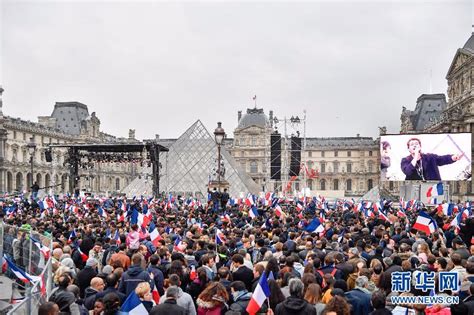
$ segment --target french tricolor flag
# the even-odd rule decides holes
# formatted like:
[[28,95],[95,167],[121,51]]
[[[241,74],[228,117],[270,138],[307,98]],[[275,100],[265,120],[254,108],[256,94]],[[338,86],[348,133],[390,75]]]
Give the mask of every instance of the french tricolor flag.
[[135,292],[136,291],[132,291],[127,298],[123,304],[120,310],[121,314],[136,315],[147,314],[148,312],[138,296]]
[[246,198],[245,200],[245,204],[249,207],[253,206],[254,204],[254,200],[252,194],[249,193]]
[[19,279],[25,283],[31,283],[38,279],[39,277],[32,276],[28,274],[24,271],[18,267],[12,262],[4,255],[4,259],[6,262],[8,267],[15,276]]
[[397,212],[397,214],[400,218],[407,217],[406,213],[405,213],[401,207],[400,207]]
[[463,219],[462,213],[459,213],[459,214],[455,216],[453,220],[451,221],[450,226],[454,226],[459,233],[460,227],[460,225]]
[[250,207],[249,211],[249,215],[252,219],[258,216],[258,214],[257,207],[254,205]]
[[226,240],[224,233],[220,230],[221,229],[216,228],[215,242],[218,246],[219,245],[225,244]]
[[264,272],[260,278],[259,282],[253,293],[249,303],[247,306],[246,310],[249,315],[253,315],[257,313],[260,309],[265,301],[270,295],[270,290],[268,285],[266,272]]
[[153,222],[150,224],[149,231],[150,234],[149,234],[151,241],[156,248],[159,244],[159,242],[162,238],[158,230]]
[[385,214],[381,209],[378,213],[380,219],[382,219],[382,220],[390,222],[390,220],[386,214]]
[[297,202],[296,207],[297,211],[302,211],[304,207],[302,203],[298,201]]
[[428,188],[426,196],[429,198],[432,197],[439,196],[443,196],[444,194],[443,185],[441,182]]
[[420,212],[413,227],[413,228],[424,232],[428,235],[436,231],[438,227],[435,220],[425,212],[424,211],[420,211]]
[[450,203],[446,203],[438,205],[437,210],[438,210],[438,214],[440,214],[442,213],[447,216],[451,216],[453,214],[454,208],[454,204]]
[[116,244],[120,245],[121,243],[120,235],[118,229],[117,231],[116,229],[114,238],[116,242]]
[[324,231],[325,229],[323,225],[321,223],[319,218],[314,218],[308,225],[305,229],[307,232],[314,233],[312,232],[320,233]]

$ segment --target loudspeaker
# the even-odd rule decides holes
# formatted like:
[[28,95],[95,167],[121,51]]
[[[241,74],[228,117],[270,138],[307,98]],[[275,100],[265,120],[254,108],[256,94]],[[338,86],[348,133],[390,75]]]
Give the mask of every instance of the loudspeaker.
[[45,158],[46,162],[52,162],[52,153],[50,149],[46,150],[45,149],[44,155],[45,153]]
[[270,175],[272,180],[281,180],[281,136],[277,131],[271,134],[271,142],[270,163]]
[[291,137],[291,144],[290,165],[289,176],[299,176],[301,165],[301,138],[299,137]]

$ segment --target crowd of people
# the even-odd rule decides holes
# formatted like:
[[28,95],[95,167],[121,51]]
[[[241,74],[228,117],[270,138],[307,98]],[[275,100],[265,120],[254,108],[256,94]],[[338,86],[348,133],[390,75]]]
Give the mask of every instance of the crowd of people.
[[[374,209],[375,204],[339,200],[330,206],[323,198],[285,199],[254,199],[249,203],[242,200],[235,201],[227,197],[226,205],[212,206],[212,198],[207,204],[177,196],[162,199],[74,198],[65,196],[61,199],[48,198],[35,201],[17,198],[4,199],[2,209],[4,222],[19,229],[5,229],[4,254],[20,268],[25,268],[22,228],[26,226],[52,238],[51,253],[54,288],[47,300],[40,306],[39,314],[116,315],[128,305],[132,295],[138,297],[142,314],[223,315],[247,314],[264,277],[268,292],[264,302],[259,304],[258,314],[280,315],[317,314],[337,315],[392,314],[474,314],[474,218],[470,214],[457,225],[450,224],[457,213],[447,216],[435,208],[427,209],[418,203],[403,204],[404,216],[398,215],[399,205],[384,200],[377,204],[382,209]],[[461,284],[458,291],[434,291],[435,295],[458,296],[460,303],[450,305],[392,304],[392,296],[426,296],[431,293],[411,287],[409,292],[395,292],[392,287],[392,273],[403,271],[429,272],[454,271],[458,273]],[[436,221],[437,230],[430,234],[412,228],[420,210],[429,213]],[[317,230],[308,229],[316,217],[320,223]],[[456,208],[458,213],[470,204],[463,204]],[[377,215],[377,210],[383,212],[384,216]]]

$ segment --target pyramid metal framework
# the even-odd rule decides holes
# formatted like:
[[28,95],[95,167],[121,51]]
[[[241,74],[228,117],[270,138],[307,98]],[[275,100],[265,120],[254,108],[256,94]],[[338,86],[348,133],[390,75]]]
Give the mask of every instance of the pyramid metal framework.
[[[160,153],[160,159],[162,166],[160,173],[160,190],[173,193],[173,195],[192,196],[199,198],[205,198],[207,195],[208,184],[210,179],[214,179],[213,174],[217,166],[217,145],[214,140],[214,138],[204,126],[199,119],[168,148],[170,152],[164,152]],[[259,187],[240,167],[234,160],[228,151],[222,146],[221,151],[222,160],[225,170],[225,179],[230,185],[229,192],[231,196],[240,196],[249,192],[258,193]],[[128,186],[122,191],[128,195],[150,195],[152,183],[145,175],[140,178],[137,178]]]

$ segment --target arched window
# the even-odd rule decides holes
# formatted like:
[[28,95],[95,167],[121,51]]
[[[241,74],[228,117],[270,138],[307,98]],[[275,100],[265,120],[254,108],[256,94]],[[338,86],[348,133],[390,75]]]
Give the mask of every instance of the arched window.
[[23,174],[19,172],[18,174],[17,172],[16,179],[16,190],[18,191],[22,191],[23,189]]
[[258,173],[258,166],[256,161],[251,161],[250,164],[250,173]]
[[325,190],[326,188],[326,182],[323,178],[320,182],[320,184],[321,190]]
[[338,179],[334,179],[333,184],[333,189],[335,190],[339,190],[339,181]]
[[347,179],[346,182],[346,191],[351,191],[352,189],[352,181],[351,179]]
[[115,183],[115,188],[116,190],[120,190],[120,178],[116,178]]
[[12,192],[13,188],[13,176],[11,172],[7,172],[7,192]]

